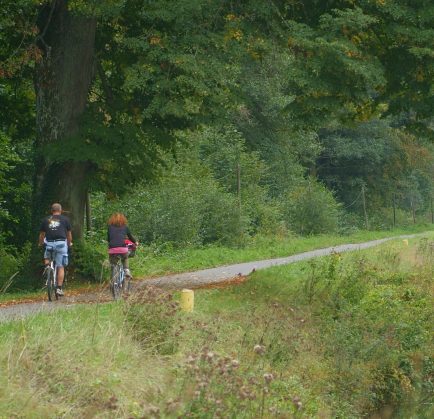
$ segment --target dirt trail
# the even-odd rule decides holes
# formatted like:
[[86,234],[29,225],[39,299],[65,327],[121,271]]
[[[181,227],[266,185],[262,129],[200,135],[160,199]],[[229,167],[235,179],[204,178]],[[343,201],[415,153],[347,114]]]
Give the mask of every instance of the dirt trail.
[[[293,256],[242,263],[197,271],[163,276],[158,278],[137,280],[134,284],[135,289],[151,285],[168,289],[197,288],[216,285],[238,277],[244,277],[257,270],[275,266],[283,265],[332,254],[366,249],[382,244],[391,240],[408,239],[427,234],[427,232],[417,234],[396,236],[357,244],[346,244],[304,252]],[[0,322],[20,318],[43,311],[53,311],[59,309],[69,308],[78,303],[92,303],[110,301],[110,296],[108,290],[104,289],[99,292],[88,293],[64,297],[61,301],[50,303],[46,301],[16,304],[8,307],[0,307]]]

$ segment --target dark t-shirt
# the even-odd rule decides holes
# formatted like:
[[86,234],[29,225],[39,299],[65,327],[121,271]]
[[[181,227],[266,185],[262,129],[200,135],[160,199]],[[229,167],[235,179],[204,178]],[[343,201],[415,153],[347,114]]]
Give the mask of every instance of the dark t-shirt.
[[124,240],[127,236],[132,242],[136,243],[135,239],[132,235],[128,227],[129,226],[120,226],[108,225],[108,238],[109,248],[122,247],[126,247]]
[[45,218],[42,221],[40,229],[41,232],[45,232],[45,236],[47,241],[60,240],[67,240],[67,232],[71,230],[71,226],[68,217],[61,215],[53,215]]

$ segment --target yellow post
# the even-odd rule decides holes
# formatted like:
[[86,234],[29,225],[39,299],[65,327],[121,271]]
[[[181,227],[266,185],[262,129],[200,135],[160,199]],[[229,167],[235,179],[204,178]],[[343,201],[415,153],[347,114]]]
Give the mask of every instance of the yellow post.
[[194,290],[184,289],[181,291],[181,295],[180,306],[182,311],[188,312],[192,312],[194,308]]
[[409,243],[408,239],[404,239],[403,242],[406,247],[407,245],[408,247]]

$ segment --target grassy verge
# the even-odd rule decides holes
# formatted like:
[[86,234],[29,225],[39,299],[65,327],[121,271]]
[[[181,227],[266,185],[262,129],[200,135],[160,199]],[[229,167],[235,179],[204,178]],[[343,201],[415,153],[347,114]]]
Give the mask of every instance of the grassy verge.
[[79,307],[56,314],[41,314],[25,320],[0,325],[0,412],[7,417],[201,417],[360,418],[365,417],[432,418],[434,388],[432,384],[434,369],[432,326],[433,313],[434,235],[430,234],[428,238],[411,241],[408,247],[401,242],[392,242],[368,251],[333,256],[256,272],[250,280],[236,287],[218,290],[201,290],[196,292],[196,311],[190,314],[180,313],[170,294],[154,289],[146,290],[124,303]]

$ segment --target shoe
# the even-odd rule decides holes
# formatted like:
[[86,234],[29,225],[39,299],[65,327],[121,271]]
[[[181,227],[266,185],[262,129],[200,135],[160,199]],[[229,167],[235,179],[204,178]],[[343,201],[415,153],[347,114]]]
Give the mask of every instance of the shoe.
[[62,289],[58,288],[56,290],[56,294],[59,296],[64,296],[64,293]]
[[132,277],[131,273],[129,269],[125,269],[125,276],[129,278],[130,279],[132,279]]

